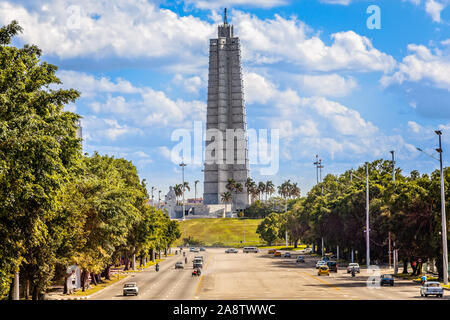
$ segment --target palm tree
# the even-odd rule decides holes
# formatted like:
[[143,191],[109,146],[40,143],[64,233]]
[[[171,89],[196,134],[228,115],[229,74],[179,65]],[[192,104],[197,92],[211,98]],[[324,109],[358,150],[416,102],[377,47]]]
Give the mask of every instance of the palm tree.
[[227,191],[228,192],[223,192],[221,195],[221,201],[226,204],[232,202],[232,196],[231,192]]
[[256,191],[256,195],[258,192],[256,189],[256,183],[249,177],[245,183],[245,185],[247,192],[247,196],[251,196],[251,200],[250,202],[252,203],[254,199],[255,189]]
[[242,193],[243,191],[243,185],[240,183],[235,183],[234,189],[235,193]]
[[268,195],[270,199],[270,197],[275,191],[275,187],[272,181],[267,181],[265,185],[266,199],[267,201],[267,195]]
[[264,182],[259,182],[258,185],[258,190],[260,195],[259,196],[260,201],[261,199],[261,193],[262,195],[265,191],[266,186]]
[[195,190],[195,198],[194,202],[196,203],[197,199],[197,185],[199,182],[199,180],[195,180],[194,184]]
[[295,183],[291,185],[290,196],[291,196],[295,198],[299,198],[301,194],[300,188],[298,187],[297,183]]
[[287,211],[287,199],[290,195],[292,187],[290,180],[290,179],[280,184],[282,185],[278,186],[278,192],[285,200],[285,211]]
[[181,197],[183,193],[182,186],[181,184],[176,184],[173,188],[176,196],[177,204],[179,200],[179,197]]
[[236,184],[235,180],[230,178],[230,179],[227,180],[227,182],[226,187],[228,191],[233,192]]

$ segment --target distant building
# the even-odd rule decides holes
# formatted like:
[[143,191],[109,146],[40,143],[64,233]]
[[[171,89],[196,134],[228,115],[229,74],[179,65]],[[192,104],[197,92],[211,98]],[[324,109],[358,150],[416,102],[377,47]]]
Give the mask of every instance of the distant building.
[[190,204],[203,204],[203,198],[190,198],[192,199],[187,199],[187,203]]
[[[241,192],[233,192],[233,206],[235,210],[247,208],[249,204],[247,192],[245,188],[245,184],[249,175],[248,147],[245,103],[244,99],[240,44],[239,38],[235,36],[233,26],[228,23],[225,9],[223,24],[218,26],[218,37],[210,40],[210,46],[207,112],[207,119],[206,126],[207,130],[217,132],[211,137],[206,136],[205,148],[204,185],[203,204],[208,205],[222,204],[221,195],[229,190],[226,188],[229,179],[233,179],[236,183],[240,183],[243,188]],[[235,135],[229,146],[227,135],[230,131]]]

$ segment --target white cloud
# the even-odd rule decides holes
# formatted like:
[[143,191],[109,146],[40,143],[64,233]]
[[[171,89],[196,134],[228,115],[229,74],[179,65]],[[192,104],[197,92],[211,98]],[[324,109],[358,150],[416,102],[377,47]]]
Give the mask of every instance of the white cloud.
[[106,118],[100,118],[96,116],[88,116],[81,119],[81,123],[83,130],[83,139],[89,143],[91,141],[97,142],[105,139],[114,141],[121,137],[128,136],[143,135],[143,131],[138,128],[134,128],[123,124],[119,124],[118,120],[114,119]]
[[193,16],[179,16],[170,10],[157,8],[155,4],[140,0],[95,1],[89,0],[78,1],[62,0],[50,0],[43,2],[46,6],[34,6],[30,4],[26,7],[5,2],[0,2],[0,23],[5,24],[14,19],[18,20],[24,29],[22,38],[25,42],[37,44],[47,54],[65,58],[81,57],[98,58],[113,56],[125,58],[150,57],[155,58],[171,56],[176,56],[180,59],[191,59],[196,55],[202,55],[207,46],[207,39],[213,35],[214,29],[212,25]]
[[393,75],[385,76],[381,79],[382,86],[388,86],[392,84],[401,84],[406,81],[417,82],[424,80],[431,82],[436,87],[450,91],[450,56],[443,55],[441,51],[435,49],[435,54],[432,53],[430,49],[422,45],[408,44],[408,49],[412,54],[405,57],[399,65],[398,70]]
[[323,75],[304,75],[294,76],[294,79],[298,80],[299,88],[306,93],[304,94],[311,95],[321,96],[336,97],[343,97],[348,95],[352,93],[358,86],[358,85],[355,79],[351,77],[346,78],[341,76],[337,74],[325,74]]
[[[64,59],[82,57],[91,59],[110,58],[125,59],[129,62],[138,59],[163,59],[165,63],[157,65],[174,73],[197,73],[199,69],[205,70],[207,66],[208,39],[216,36],[216,25],[222,18],[216,11],[209,17],[215,21],[210,23],[190,15],[182,17],[170,10],[159,8],[154,4],[141,0],[120,0],[112,2],[87,0],[76,2],[80,15],[68,9],[74,2],[67,0],[40,1],[41,6],[28,4],[24,5],[0,2],[0,23],[5,24],[14,19],[19,20],[25,31],[21,37],[25,42],[37,44],[45,54],[57,56]],[[331,35],[332,43],[329,47],[316,35],[309,35],[313,32],[306,24],[293,17],[286,19],[277,15],[273,18],[262,19],[240,11],[232,10],[232,22],[235,26],[235,31],[242,41],[243,61],[254,63],[267,64],[282,61],[299,65],[309,70],[330,71],[334,70],[373,71],[381,71],[386,72],[393,68],[395,61],[392,57],[374,48],[370,40],[351,31],[335,33]],[[52,10],[42,9],[44,4]],[[267,0],[266,4],[275,2]]]
[[427,0],[425,7],[426,12],[432,17],[433,21],[437,22],[441,22],[441,12],[445,7],[446,6],[442,3],[438,2],[434,0]]
[[410,129],[411,130],[415,133],[419,133],[421,129],[421,126],[415,122],[413,121],[408,121],[408,126]]
[[377,71],[389,72],[395,65],[395,60],[390,56],[375,49],[369,39],[359,35],[352,31],[340,32],[331,35],[332,42],[331,46],[327,46],[317,35],[309,36],[311,29],[294,17],[286,19],[278,15],[273,19],[262,20],[255,16],[238,11],[233,11],[233,23],[237,32],[243,43],[242,49],[243,59],[253,63],[273,63],[282,61],[299,65],[309,70],[327,71],[340,70],[351,70],[360,72]]
[[265,8],[270,8],[278,6],[286,5],[289,1],[283,0],[184,0],[185,3],[192,5],[200,9],[222,9],[226,7],[230,8],[238,6],[245,6]]
[[[57,74],[62,80],[65,88],[72,88],[80,90],[84,93],[84,97],[93,100],[88,104],[94,113],[116,117],[124,121],[131,122],[136,126],[141,127],[157,126],[155,127],[176,127],[182,125],[187,121],[206,117],[206,104],[202,101],[195,100],[191,101],[186,101],[181,99],[173,100],[168,97],[163,91],[158,91],[148,87],[136,87],[129,82],[119,78],[114,81],[108,78],[103,77],[97,78],[88,74],[70,71],[64,71]],[[128,98],[126,95],[132,95]]]
[[374,124],[362,118],[361,114],[357,111],[341,104],[323,97],[314,96],[310,97],[300,97],[297,92],[291,89],[281,90],[273,83],[262,75],[248,72],[245,76],[245,81],[250,83],[250,91],[246,83],[246,90],[250,95],[248,103],[266,105],[271,116],[268,124],[271,129],[279,129],[282,140],[281,149],[284,155],[307,157],[311,155],[311,150],[319,150],[334,157],[345,157],[349,154],[378,157],[390,149],[403,150],[406,146],[401,136],[388,136],[384,134]]

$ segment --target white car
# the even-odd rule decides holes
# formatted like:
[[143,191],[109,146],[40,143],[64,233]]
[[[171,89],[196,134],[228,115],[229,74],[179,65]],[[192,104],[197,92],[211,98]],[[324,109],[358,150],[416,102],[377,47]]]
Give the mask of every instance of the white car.
[[190,252],[200,252],[200,249],[199,248],[191,247],[190,250]]
[[351,273],[353,268],[354,269],[356,273],[360,273],[360,267],[358,263],[350,263],[347,268],[347,273]]
[[238,250],[234,248],[228,248],[230,249],[226,249],[225,252],[226,253],[238,253]]
[[138,287],[136,283],[137,282],[128,282],[124,284],[123,289],[123,295],[125,296],[129,294],[132,294],[137,296],[139,291]]
[[423,296],[427,297],[430,295],[435,295],[438,297],[442,297],[443,295],[443,289],[440,284],[439,282],[432,281],[428,281],[424,283],[420,289],[420,293],[423,298]]
[[316,269],[318,269],[321,267],[319,266],[326,265],[326,261],[320,260],[318,261],[317,261],[316,265]]

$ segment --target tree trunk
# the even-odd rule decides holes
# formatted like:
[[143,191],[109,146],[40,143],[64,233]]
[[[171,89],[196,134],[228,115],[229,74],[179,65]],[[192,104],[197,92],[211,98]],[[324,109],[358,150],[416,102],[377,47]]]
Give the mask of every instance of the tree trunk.
[[30,281],[27,279],[25,283],[25,299],[27,300],[29,299],[30,291]]
[[129,269],[129,261],[128,256],[127,254],[124,258],[124,271],[130,270]]
[[39,292],[38,287],[34,285],[33,287],[32,294],[32,300],[38,300],[39,298]]
[[84,292],[86,288],[86,285],[88,280],[88,276],[89,274],[87,270],[83,270],[81,276],[82,291]]
[[69,294],[68,290],[68,286],[67,284],[68,280],[71,276],[71,274],[67,274],[66,272],[66,275],[64,277],[64,285],[63,294]]
[[407,259],[403,259],[403,272],[401,273],[406,274],[408,273],[408,261]]
[[104,273],[105,280],[109,280],[111,279],[110,277],[110,273],[111,265],[109,265],[105,268]]
[[295,239],[294,242],[294,248],[297,248],[298,247],[298,243],[299,239]]

